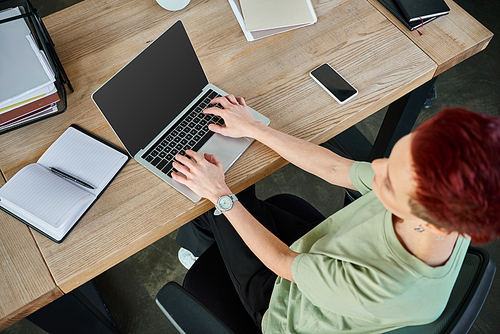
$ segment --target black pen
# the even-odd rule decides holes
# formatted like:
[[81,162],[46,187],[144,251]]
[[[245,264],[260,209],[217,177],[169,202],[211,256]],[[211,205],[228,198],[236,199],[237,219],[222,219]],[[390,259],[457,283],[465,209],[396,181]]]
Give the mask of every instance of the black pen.
[[87,183],[76,178],[72,176],[67,174],[64,172],[57,169],[53,167],[50,167],[50,170],[54,173],[59,176],[70,180],[78,184],[90,189],[95,189],[95,188]]

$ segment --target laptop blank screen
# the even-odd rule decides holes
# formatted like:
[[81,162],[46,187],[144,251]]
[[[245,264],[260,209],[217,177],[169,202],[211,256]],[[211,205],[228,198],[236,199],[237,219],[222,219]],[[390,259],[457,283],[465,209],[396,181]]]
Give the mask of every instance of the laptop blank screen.
[[153,42],[102,86],[93,95],[93,99],[132,157],[156,137],[202,90],[208,82],[198,58],[183,26],[181,21],[178,21]]

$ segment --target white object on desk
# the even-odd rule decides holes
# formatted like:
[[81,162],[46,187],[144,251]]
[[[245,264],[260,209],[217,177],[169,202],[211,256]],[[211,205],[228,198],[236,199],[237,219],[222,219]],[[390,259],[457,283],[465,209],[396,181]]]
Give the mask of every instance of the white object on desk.
[[[51,69],[46,58],[38,48],[36,44],[24,19],[17,19],[0,25],[0,108],[6,109],[1,112],[6,112],[12,105],[26,100],[24,96],[42,89],[48,86],[52,86],[55,79]],[[16,7],[0,12],[0,20],[21,15],[20,7]],[[41,95],[39,91],[35,96]]]
[[[247,41],[252,41],[267,37],[273,35],[280,33],[303,27],[314,23],[317,21],[317,17],[311,4],[310,9],[311,13],[314,17],[314,22],[305,24],[293,25],[284,27],[254,31],[248,31],[246,27],[245,23],[241,9],[240,0],[228,0],[229,3],[244,34]],[[310,4],[309,0],[306,1]]]
[[157,3],[162,7],[167,10],[172,11],[177,11],[182,9],[186,7],[190,1],[191,0],[156,0]]
[[312,24],[317,21],[312,5],[309,0],[239,0],[247,31],[259,31],[301,25],[305,25]]

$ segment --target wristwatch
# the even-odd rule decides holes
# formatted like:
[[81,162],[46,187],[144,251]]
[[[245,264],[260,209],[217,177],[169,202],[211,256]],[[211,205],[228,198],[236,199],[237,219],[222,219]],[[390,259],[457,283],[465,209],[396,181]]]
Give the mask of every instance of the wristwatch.
[[233,203],[239,200],[237,198],[234,194],[229,194],[231,195],[220,196],[216,204],[216,210],[214,211],[214,215],[219,215],[223,212],[228,211],[233,207]]

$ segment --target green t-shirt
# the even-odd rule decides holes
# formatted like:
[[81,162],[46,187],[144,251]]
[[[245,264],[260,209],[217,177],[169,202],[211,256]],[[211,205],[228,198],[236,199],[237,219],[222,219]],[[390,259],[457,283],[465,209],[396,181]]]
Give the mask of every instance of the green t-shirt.
[[393,228],[392,215],[370,190],[374,174],[370,163],[354,163],[350,170],[351,181],[363,196],[328,218],[292,245],[291,249],[299,253],[292,265],[292,275],[296,284],[279,277],[276,281],[269,307],[263,318],[262,327],[264,333],[378,333],[406,326],[428,323],[437,319],[445,307],[469,245],[469,238],[459,237],[451,257],[443,267],[430,267],[407,251],[398,240]]

